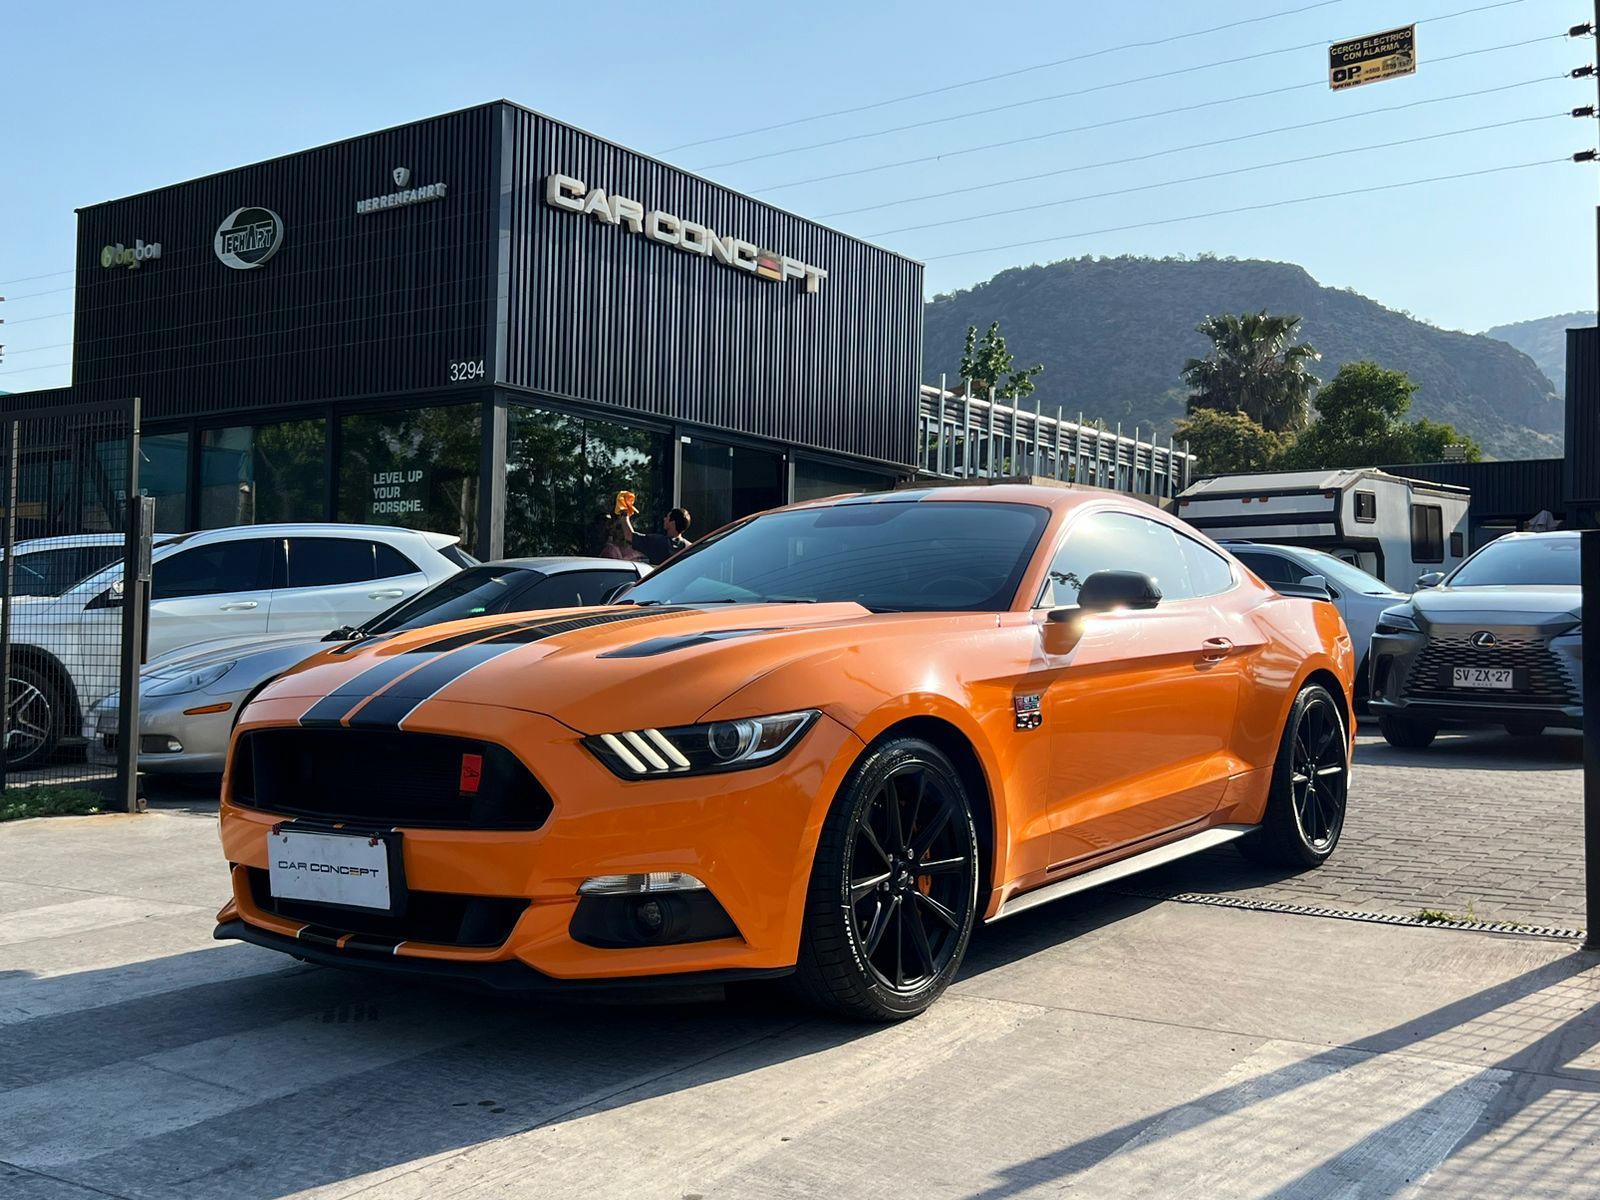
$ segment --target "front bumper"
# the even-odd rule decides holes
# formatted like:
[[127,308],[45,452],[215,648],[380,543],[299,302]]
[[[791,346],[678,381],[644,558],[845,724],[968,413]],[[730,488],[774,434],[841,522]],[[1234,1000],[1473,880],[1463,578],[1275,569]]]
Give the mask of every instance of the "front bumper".
[[[139,718],[140,740],[138,770],[152,774],[220,774],[224,768],[228,745],[241,698],[204,692],[170,697],[141,697]],[[111,696],[94,708],[85,721],[86,756],[91,763],[103,766],[115,766],[120,729],[116,696]],[[213,706],[227,701],[227,710],[193,715],[185,710]],[[169,749],[175,743],[180,749]]]
[[[486,898],[525,901],[504,939],[493,945],[422,940],[390,927],[387,947],[375,953],[357,918],[329,908],[313,925],[269,911],[256,901],[268,863],[268,833],[293,818],[233,802],[232,780],[225,778],[219,825],[223,849],[232,870],[233,898],[219,915],[219,936],[236,936],[317,961],[498,981],[532,981],[627,980],[733,971],[769,973],[793,968],[815,847],[826,809],[862,745],[847,728],[823,716],[787,756],[769,767],[724,774],[634,781],[619,780],[582,747],[577,733],[547,716],[519,711],[435,700],[405,732],[474,737],[510,749],[552,797],[551,815],[538,829],[483,829],[400,826],[405,890],[446,898]],[[571,934],[580,884],[592,876],[680,871],[701,879],[735,926],[738,935],[694,942],[603,948],[578,940]],[[294,724],[306,702],[273,698],[254,702],[242,732]]]
[[[1368,666],[1369,705],[1375,714],[1401,716],[1437,724],[1491,724],[1538,723],[1553,727],[1581,728],[1583,711],[1581,639],[1575,635],[1545,636],[1536,628],[1508,627],[1497,629],[1500,645],[1483,650],[1469,649],[1470,634],[1484,626],[1476,624],[1457,627],[1435,626],[1426,631],[1373,635]],[[1458,694],[1446,686],[1443,674],[1453,665],[1510,666],[1518,685],[1511,690],[1463,689]]]

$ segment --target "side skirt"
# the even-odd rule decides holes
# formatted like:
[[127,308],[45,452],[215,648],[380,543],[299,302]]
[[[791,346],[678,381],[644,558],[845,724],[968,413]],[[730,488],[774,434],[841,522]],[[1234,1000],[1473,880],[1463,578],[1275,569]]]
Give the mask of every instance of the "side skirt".
[[1216,826],[1128,857],[1008,898],[988,921],[993,922],[1063,897],[1097,887],[1232,841],[1259,828],[1254,825],[1223,825]]

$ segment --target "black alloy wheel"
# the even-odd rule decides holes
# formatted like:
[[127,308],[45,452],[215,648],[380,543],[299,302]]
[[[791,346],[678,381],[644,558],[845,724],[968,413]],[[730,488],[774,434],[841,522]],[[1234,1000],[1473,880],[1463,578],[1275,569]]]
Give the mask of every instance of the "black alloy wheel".
[[894,738],[872,749],[855,768],[826,820],[814,867],[795,983],[808,1000],[857,1019],[898,1020],[924,1011],[943,990],[957,972],[975,922],[979,860],[976,834],[967,793],[957,772],[940,750],[916,738]]
[[1297,694],[1282,736],[1262,825],[1239,843],[1241,850],[1254,860],[1273,865],[1303,868],[1319,866],[1334,852],[1341,834],[1348,804],[1349,750],[1344,707],[1325,687],[1311,683]]
[[48,759],[59,738],[59,701],[49,679],[29,666],[13,666],[8,683],[6,700],[5,749],[8,769],[17,770],[39,767]]

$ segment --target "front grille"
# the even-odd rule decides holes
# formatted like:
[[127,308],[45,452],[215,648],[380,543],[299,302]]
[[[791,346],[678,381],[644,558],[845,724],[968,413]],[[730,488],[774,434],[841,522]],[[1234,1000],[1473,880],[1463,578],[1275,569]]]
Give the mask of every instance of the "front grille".
[[285,919],[304,923],[332,937],[355,934],[374,941],[354,948],[380,950],[381,944],[408,941],[473,948],[497,947],[504,944],[529,902],[526,898],[473,896],[415,891],[408,892],[404,912],[397,917],[382,912],[332,908],[315,903],[276,898],[271,894],[268,870],[247,867],[252,898],[257,908]]
[[[384,827],[516,830],[539,829],[553,809],[548,793],[512,753],[501,746],[466,738],[391,730],[290,728],[261,729],[241,736],[235,753],[231,799],[236,804],[291,816],[375,824]],[[476,792],[463,778],[482,761]]]
[[[1510,705],[1569,705],[1577,702],[1573,684],[1560,659],[1541,638],[1500,638],[1493,647],[1476,648],[1464,637],[1433,637],[1413,660],[1406,682],[1405,696],[1423,700],[1481,700]],[[1512,668],[1515,686],[1511,689],[1468,689],[1451,687],[1448,673],[1456,667]]]

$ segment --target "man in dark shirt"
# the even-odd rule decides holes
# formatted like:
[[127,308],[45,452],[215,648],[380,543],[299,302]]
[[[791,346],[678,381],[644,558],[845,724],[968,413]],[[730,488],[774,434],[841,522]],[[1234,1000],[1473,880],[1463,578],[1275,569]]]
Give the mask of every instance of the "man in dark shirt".
[[658,565],[690,544],[686,536],[691,521],[690,514],[680,507],[671,510],[663,517],[662,524],[663,533],[653,534],[634,534],[632,538],[633,547],[644,554],[652,566]]

